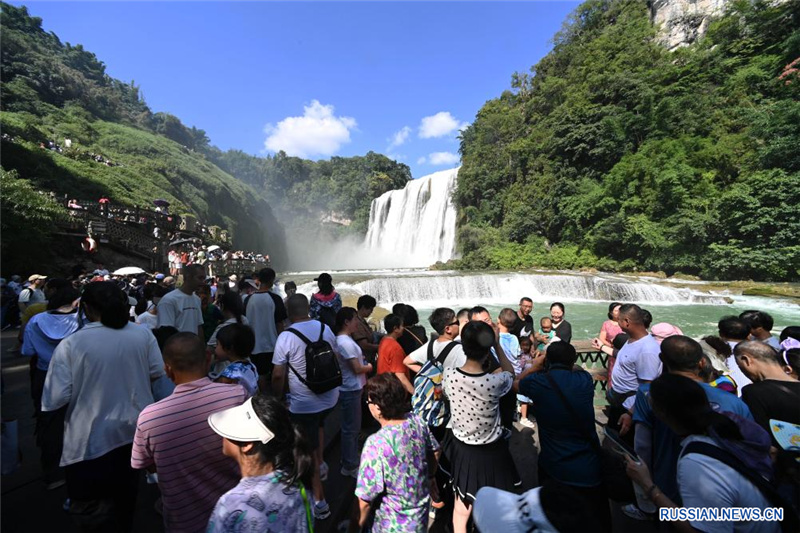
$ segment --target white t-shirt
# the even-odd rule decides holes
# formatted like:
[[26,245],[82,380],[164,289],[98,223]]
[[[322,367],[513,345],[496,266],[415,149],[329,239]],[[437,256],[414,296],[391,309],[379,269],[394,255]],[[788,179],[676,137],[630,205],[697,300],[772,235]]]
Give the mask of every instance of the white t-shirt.
[[167,326],[172,326],[176,328],[181,332],[198,333],[198,328],[204,323],[202,314],[200,298],[194,294],[187,295],[179,289],[175,289],[166,294],[158,303],[158,327]]
[[[735,356],[732,353],[726,360],[726,365],[729,369],[730,377],[733,379],[737,386],[737,395],[741,397],[743,388],[747,385],[751,384],[752,382],[741,370],[736,360]],[[735,341],[726,341],[729,345],[732,352],[739,343]]]
[[[306,365],[305,358],[306,344],[296,335],[289,331],[284,331],[278,337],[275,347],[273,358],[273,365],[287,365],[286,370],[289,386],[289,409],[291,413],[300,414],[311,414],[321,412],[335,406],[338,400],[339,388],[317,395],[305,386],[297,377],[294,371],[305,377],[306,373]],[[323,339],[328,342],[336,353],[340,353],[337,342],[336,337],[329,327],[316,320],[309,320],[292,324],[291,328],[298,331],[311,341],[318,340],[320,332],[320,326],[324,328]],[[288,368],[289,363],[294,370]]]
[[158,327],[158,315],[150,313],[149,311],[145,311],[136,317],[136,323],[145,326],[149,329],[154,329]]
[[[684,508],[695,507],[725,508],[736,507],[757,508],[764,509],[772,506],[762,494],[752,483],[726,464],[705,455],[692,453],[681,457],[678,463],[677,479]],[[781,532],[780,522],[738,522],[708,521],[700,522],[690,521],[691,525],[698,530],[709,533],[774,533]],[[697,435],[688,437],[680,443],[683,448],[691,442],[697,441],[715,444],[712,438]]]
[[349,360],[356,359],[362,366],[367,364],[364,360],[362,350],[354,340],[348,335],[340,335],[336,337],[342,362],[341,366],[343,383],[339,390],[344,391],[354,391],[363,389],[366,382],[366,374],[355,374]]
[[[459,341],[452,349],[445,359],[443,366],[445,368],[459,368],[465,364],[467,359],[462,346]],[[410,355],[411,359],[423,366],[428,360],[428,343],[426,343],[414,351]],[[440,340],[437,339],[433,344],[433,358],[437,358],[448,344],[454,341]]]
[[106,327],[99,322],[92,322],[62,341],[53,354],[46,378],[42,400],[42,411],[52,411],[67,405],[63,450],[60,465],[64,466],[99,457],[114,449],[132,443],[139,414],[143,408],[154,402],[150,381],[164,376],[163,361],[155,337],[146,329],[131,323],[118,330]]
[[278,335],[275,319],[275,303],[272,295],[268,292],[261,292],[250,295],[247,302],[246,313],[249,323],[254,330],[256,341],[253,353],[257,354],[274,352]]
[[18,302],[21,304],[27,304],[26,307],[37,303],[45,302],[46,300],[45,296],[42,290],[41,290],[32,286],[24,289],[20,292]]
[[[631,391],[636,391],[641,384],[655,379],[661,374],[662,366],[659,356],[660,352],[660,344],[653,336],[648,335],[636,341],[626,343],[618,353],[612,376],[612,387],[614,392],[618,394],[624,394]],[[624,400],[623,405],[627,410],[632,410],[635,400],[635,393]]]
[[[232,317],[219,324],[212,334],[207,343],[207,346],[214,348],[217,344],[217,336],[220,330],[229,325],[236,324],[237,322],[236,318]],[[250,325],[246,316],[242,316],[241,319],[243,325]],[[258,351],[253,353],[259,353]]]

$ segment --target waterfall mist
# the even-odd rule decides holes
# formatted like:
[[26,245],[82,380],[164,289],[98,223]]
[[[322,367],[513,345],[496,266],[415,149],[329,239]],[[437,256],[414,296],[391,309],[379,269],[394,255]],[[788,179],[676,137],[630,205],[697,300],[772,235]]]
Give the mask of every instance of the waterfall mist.
[[457,213],[452,197],[456,184],[458,168],[438,172],[408,182],[403,189],[390,191],[373,200],[371,204],[369,226],[366,238],[352,237],[334,238],[323,230],[316,233],[287,231],[287,246],[291,270],[385,269],[417,267],[428,267],[439,261],[444,262],[455,256],[456,217]]

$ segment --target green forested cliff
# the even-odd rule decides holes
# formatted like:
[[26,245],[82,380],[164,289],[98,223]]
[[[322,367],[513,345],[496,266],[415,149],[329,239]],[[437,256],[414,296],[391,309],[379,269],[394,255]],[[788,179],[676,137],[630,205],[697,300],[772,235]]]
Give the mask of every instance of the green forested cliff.
[[[456,268],[596,268],[606,270],[659,270],[717,278],[800,280],[800,2],[733,1],[728,14],[713,23],[698,44],[670,53],[658,44],[643,0],[589,0],[580,6],[555,37],[553,50],[527,73],[513,75],[510,89],[484,105],[461,138],[462,163],[456,196],[460,211],[458,240],[462,258],[451,263]],[[34,187],[76,197],[110,196],[116,202],[144,205],[159,197],[171,200],[178,212],[191,212],[205,222],[230,228],[238,247],[265,250],[277,259],[283,255],[283,226],[310,236],[365,232],[371,199],[410,180],[409,168],[378,154],[314,162],[284,155],[255,157],[236,150],[222,151],[212,146],[204,130],[185,126],[175,115],[151,112],[136,85],[109,78],[101,61],[80,46],[63,43],[23,8],[2,3],[0,124],[4,134],[1,164],[18,200],[31,188],[16,177],[29,180]],[[40,141],[73,142],[60,153],[39,148]],[[15,210],[3,187],[3,229]],[[95,162],[87,153],[101,154],[116,166]],[[24,216],[17,226],[24,235]]]
[[[2,47],[0,121],[4,135],[0,162],[5,171],[15,171],[13,175],[4,173],[4,183],[12,184],[17,179],[26,180],[37,189],[84,200],[95,200],[107,195],[113,202],[152,207],[153,199],[164,198],[171,202],[173,212],[193,214],[209,225],[220,225],[230,230],[236,247],[270,253],[280,264],[284,255],[284,233],[266,202],[250,188],[217,167],[202,152],[209,147],[205,131],[186,127],[174,116],[164,113],[153,113],[143,99],[136,84],[117,81],[106,74],[104,64],[80,46],[62,43],[55,34],[43,31],[40,18],[30,17],[26,9],[1,3]],[[20,204],[7,197],[11,187],[3,187],[3,227],[13,222],[18,228],[3,237],[4,266],[18,254],[13,236],[25,236],[26,215]],[[19,198],[30,186],[23,184],[13,186]],[[61,151],[43,149],[39,143],[60,145]],[[100,162],[89,154],[100,154]]]
[[[350,234],[363,235],[367,229],[371,200],[388,191],[404,187],[411,176],[409,167],[374,152],[369,152],[365,156],[343,157],[333,157],[329,160],[311,161],[289,156],[282,152],[266,157],[256,157],[237,150],[221,151],[213,147],[207,152],[210,159],[225,171],[256,188],[275,209],[280,219],[288,226],[305,234],[327,233],[330,237]],[[325,225],[324,221],[333,218],[348,225],[337,224]]]
[[658,44],[646,3],[640,0],[589,0],[579,7],[554,40],[554,49],[526,74],[514,74],[511,89],[485,104],[470,127],[463,133],[457,199],[460,207],[459,242],[463,257],[453,265],[462,268],[596,268],[608,270],[659,270],[730,279],[800,280],[800,63],[800,2],[781,3],[743,0],[732,3],[728,14],[712,23],[705,37],[697,44],[671,53]]
[[[24,233],[29,224],[43,240],[48,236],[24,212],[19,199],[37,189],[89,200],[107,196],[114,202],[148,207],[156,197],[170,200],[173,212],[194,214],[203,222],[229,228],[237,248],[268,252],[278,266],[287,266],[284,229],[304,228],[309,233],[317,232],[324,217],[353,222],[350,226],[330,225],[331,233],[365,232],[371,199],[388,190],[401,187],[411,178],[409,168],[378,154],[314,162],[279,154],[261,159],[236,150],[224,152],[211,145],[205,130],[186,126],[174,115],[152,112],[135,83],[116,80],[106,74],[104,63],[80,45],[63,44],[55,34],[43,31],[41,19],[29,15],[26,8],[0,3],[0,43],[2,47],[0,121],[3,133],[1,161],[3,171],[3,226],[10,238],[3,238],[4,266],[16,244],[11,235]],[[60,152],[39,147],[51,141],[61,146]],[[97,162],[90,154],[99,154],[103,161]],[[52,212],[46,208],[39,220]]]

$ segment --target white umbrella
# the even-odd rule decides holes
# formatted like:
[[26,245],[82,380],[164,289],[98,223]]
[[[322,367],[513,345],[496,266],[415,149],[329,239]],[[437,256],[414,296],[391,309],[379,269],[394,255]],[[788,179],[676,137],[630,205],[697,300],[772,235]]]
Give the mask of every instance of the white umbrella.
[[221,248],[217,245],[212,245],[207,248],[207,251],[211,252],[212,251],[218,250]]
[[143,269],[133,266],[121,268],[113,272],[113,275],[125,276],[132,275],[136,275],[146,273]]

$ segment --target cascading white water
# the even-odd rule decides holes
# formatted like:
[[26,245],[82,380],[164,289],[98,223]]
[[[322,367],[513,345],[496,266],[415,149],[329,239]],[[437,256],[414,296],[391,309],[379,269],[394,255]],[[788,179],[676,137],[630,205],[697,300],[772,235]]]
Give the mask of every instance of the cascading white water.
[[[698,292],[689,289],[670,287],[648,282],[634,281],[608,276],[573,274],[538,274],[506,273],[475,275],[464,275],[443,272],[429,275],[401,275],[389,277],[379,277],[355,283],[341,283],[336,286],[340,290],[373,295],[381,305],[386,305],[401,302],[424,306],[441,305],[451,306],[455,302],[475,304],[515,304],[522,295],[538,301],[615,301],[660,304],[703,303],[726,303],[724,298]],[[314,289],[310,286],[300,287],[300,291]]]
[[393,267],[410,266],[427,267],[439,261],[445,262],[455,255],[456,209],[451,196],[456,186],[458,168],[434,173],[409,182],[402,190],[390,191],[373,200],[371,205],[369,227],[365,242],[367,249],[377,254],[392,257]]

